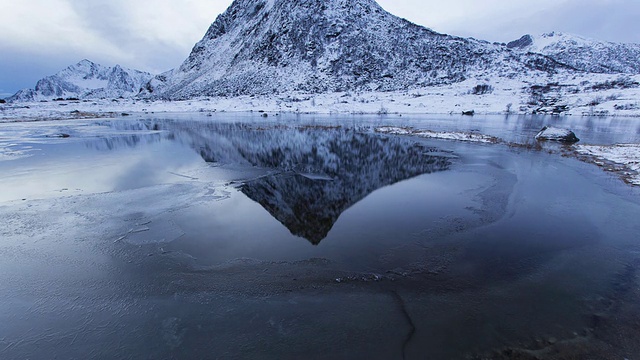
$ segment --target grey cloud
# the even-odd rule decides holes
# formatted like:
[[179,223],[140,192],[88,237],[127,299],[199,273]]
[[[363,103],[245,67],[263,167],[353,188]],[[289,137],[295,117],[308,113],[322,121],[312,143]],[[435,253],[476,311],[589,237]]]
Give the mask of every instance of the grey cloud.
[[451,32],[457,35],[470,36],[487,40],[504,42],[513,40],[525,34],[540,34],[553,31],[570,33],[601,40],[619,42],[633,42],[640,43],[640,23],[636,20],[640,15],[640,3],[635,0],[570,0],[550,8],[540,9],[532,7],[522,14],[512,14],[508,17],[493,17],[471,20],[464,23],[455,23],[449,24]]

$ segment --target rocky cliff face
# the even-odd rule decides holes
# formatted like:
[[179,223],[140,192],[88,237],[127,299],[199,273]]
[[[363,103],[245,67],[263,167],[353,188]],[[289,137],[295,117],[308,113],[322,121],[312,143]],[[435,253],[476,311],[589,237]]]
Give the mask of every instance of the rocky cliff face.
[[458,82],[475,75],[490,73],[495,75],[513,77],[524,72],[536,72],[551,73],[564,70],[564,66],[543,55],[511,51],[502,45],[440,34],[397,17],[385,11],[373,0],[236,0],[225,13],[219,16],[185,62],[175,71],[156,77],[145,89],[147,95],[173,99],[182,99],[202,96],[256,94],[272,94],[286,91],[321,92],[352,90],[377,91],[395,90]]
[[526,35],[519,39],[508,44],[508,48],[523,52],[538,53],[547,56],[560,63],[565,64],[579,71],[595,73],[617,73],[640,74],[640,44],[626,44],[600,41],[573,35],[553,32],[537,36]]
[[153,76],[149,73],[123,68],[118,65],[114,67],[106,67],[87,60],[84,60],[67,68],[54,75],[46,77],[38,81],[34,89],[26,89],[20,91],[7,100],[12,101],[27,101],[50,100],[58,98],[78,98],[82,99],[93,98],[107,98],[132,97],[138,94],[140,90]]

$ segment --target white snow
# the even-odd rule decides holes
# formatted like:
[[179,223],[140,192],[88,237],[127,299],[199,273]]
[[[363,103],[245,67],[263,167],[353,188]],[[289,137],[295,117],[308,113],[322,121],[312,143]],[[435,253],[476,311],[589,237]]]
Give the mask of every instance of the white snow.
[[451,140],[494,144],[502,142],[500,139],[490,136],[478,133],[460,132],[436,132],[429,130],[421,130],[405,127],[391,127],[388,126],[384,127],[380,127],[375,129],[376,132],[380,133],[396,135],[408,135],[434,139]]
[[[500,78],[473,78],[454,84],[391,92],[342,92],[315,94],[292,92],[261,96],[212,97],[181,101],[154,101],[134,99],[111,99],[53,102],[8,103],[0,105],[0,122],[49,119],[66,119],[117,116],[122,113],[157,113],[214,112],[246,112],[262,110],[272,114],[279,113],[369,114],[460,114],[464,111],[474,110],[476,115],[495,114],[527,114],[540,110],[539,105],[530,105],[531,85],[546,86],[549,79],[533,77],[523,74],[521,78],[514,79]],[[561,85],[546,96],[558,98],[557,104],[565,105],[570,109],[562,114],[568,115],[599,116],[640,116],[640,87],[593,90],[595,85],[617,80],[621,75],[593,74],[584,74],[577,76],[558,76],[555,80]],[[485,83],[491,85],[494,91],[483,95],[474,95],[470,93],[474,86]],[[640,83],[640,75],[627,75],[628,79]]]
[[559,44],[568,43],[575,47],[589,46],[600,42],[594,39],[589,39],[578,35],[555,32],[547,33],[538,36],[533,36],[534,43],[525,49],[528,51],[545,54],[545,51],[549,51],[553,47],[559,46]]
[[14,144],[4,144],[0,140],[0,162],[4,161],[20,159],[21,158],[28,157],[32,155],[33,150],[31,146],[20,146],[20,148],[16,148],[20,145]]
[[610,146],[586,145],[579,145],[575,146],[575,151],[579,154],[593,157],[601,162],[609,162],[621,165],[625,167],[627,171],[622,175],[631,183],[635,185],[640,185],[640,144],[619,144]]

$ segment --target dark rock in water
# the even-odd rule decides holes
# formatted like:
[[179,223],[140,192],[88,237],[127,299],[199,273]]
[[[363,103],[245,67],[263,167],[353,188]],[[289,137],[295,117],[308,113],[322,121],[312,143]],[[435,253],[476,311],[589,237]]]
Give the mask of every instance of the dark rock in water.
[[265,118],[269,116],[268,115],[267,113],[263,113],[261,116]]
[[5,104],[6,102],[6,100],[2,99],[0,99],[0,104]]
[[473,116],[475,115],[475,111],[473,110],[469,110],[471,111],[464,111],[463,110],[462,115],[469,116]]
[[64,133],[61,133],[57,134],[48,135],[45,137],[52,138],[68,138],[71,136],[68,134]]
[[575,143],[581,141],[575,134],[575,133],[567,129],[564,129],[546,126],[535,136],[536,140],[543,141],[554,141],[570,143]]

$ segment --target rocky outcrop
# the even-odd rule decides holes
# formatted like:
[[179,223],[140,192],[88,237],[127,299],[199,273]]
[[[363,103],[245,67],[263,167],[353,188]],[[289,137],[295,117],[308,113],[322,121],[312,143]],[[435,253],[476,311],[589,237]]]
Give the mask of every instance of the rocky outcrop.
[[571,130],[545,126],[539,133],[535,136],[536,140],[543,141],[554,141],[568,143],[575,143],[580,141],[575,134]]

